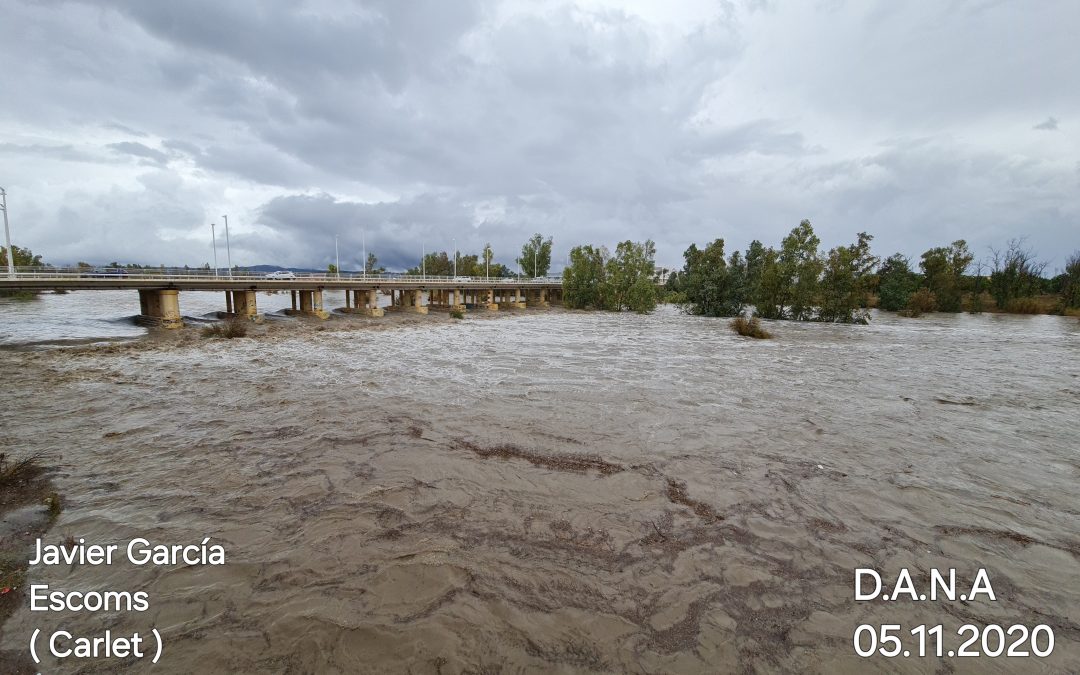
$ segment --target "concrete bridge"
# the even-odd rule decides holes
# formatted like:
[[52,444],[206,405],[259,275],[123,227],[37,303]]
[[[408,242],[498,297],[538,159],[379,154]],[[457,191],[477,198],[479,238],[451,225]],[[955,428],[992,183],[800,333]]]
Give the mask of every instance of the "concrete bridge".
[[[465,311],[470,307],[491,310],[545,306],[562,300],[561,278],[509,278],[451,277],[387,274],[297,274],[285,278],[247,272],[215,272],[210,270],[81,269],[21,269],[13,275],[0,277],[0,290],[22,291],[131,289],[138,292],[141,319],[144,323],[171,328],[181,328],[180,291],[217,291],[225,294],[223,316],[262,320],[257,305],[257,292],[262,291],[290,291],[293,307],[285,313],[330,318],[324,306],[323,291],[344,289],[346,302],[340,311],[379,317],[387,310],[427,314],[430,310]],[[391,296],[390,306],[385,308],[379,306],[379,294]]]

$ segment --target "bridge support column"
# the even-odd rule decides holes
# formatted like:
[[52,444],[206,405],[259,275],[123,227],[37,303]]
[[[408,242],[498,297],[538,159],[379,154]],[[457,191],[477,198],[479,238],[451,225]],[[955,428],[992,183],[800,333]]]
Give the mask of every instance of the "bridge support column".
[[232,315],[234,311],[233,306],[233,298],[232,291],[225,291],[226,299],[226,314]]
[[297,290],[291,290],[290,292],[291,296],[291,300],[292,310],[297,312],[298,306]]
[[244,290],[242,291],[232,291],[231,305],[237,317],[249,319],[255,321],[262,321],[258,312],[256,299],[257,295],[255,290]]
[[367,300],[365,313],[373,317],[380,317],[384,315],[384,310],[378,306],[378,297],[379,291],[375,289],[367,291]]
[[500,308],[496,301],[495,288],[487,289],[486,296],[487,303],[486,303],[488,311],[496,311]]
[[423,305],[423,291],[419,289],[404,291],[404,297],[403,308],[409,313],[428,314],[428,307]]
[[179,292],[175,290],[139,290],[140,304],[140,321],[147,324],[171,329],[183,327],[183,323],[179,308]]
[[449,310],[452,311],[456,311],[465,312],[467,308],[465,302],[464,289],[456,288],[450,291],[450,297],[451,295]]
[[328,319],[330,315],[324,308],[323,303],[323,294],[321,289],[315,290],[298,290],[299,302],[299,310],[288,310],[287,313],[291,314],[296,313],[315,316],[321,319]]

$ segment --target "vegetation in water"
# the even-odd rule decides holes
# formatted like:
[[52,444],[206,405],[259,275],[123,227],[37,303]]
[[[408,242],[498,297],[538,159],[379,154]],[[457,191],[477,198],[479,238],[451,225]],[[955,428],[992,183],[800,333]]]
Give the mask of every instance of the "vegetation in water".
[[595,247],[591,245],[578,246],[570,251],[570,263],[563,273],[563,304],[570,308],[615,311],[627,310],[645,314],[654,310],[658,301],[658,290],[654,279],[655,271],[655,244],[650,240],[640,243],[627,240],[618,244],[613,257],[604,246]]
[[249,322],[243,319],[234,318],[207,326],[202,329],[202,336],[206,338],[224,338],[228,339],[244,337],[248,334],[249,326]]
[[748,317],[741,315],[734,318],[730,324],[733,331],[742,336],[760,339],[768,339],[774,336],[763,327],[758,317]]

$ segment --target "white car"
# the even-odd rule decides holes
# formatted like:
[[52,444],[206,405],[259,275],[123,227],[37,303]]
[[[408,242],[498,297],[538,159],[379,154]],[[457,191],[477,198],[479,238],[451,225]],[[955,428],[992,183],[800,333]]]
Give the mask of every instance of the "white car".
[[471,277],[463,276],[457,276],[453,278],[453,281],[458,282],[471,282],[472,278]]
[[278,280],[289,280],[296,279],[296,275],[292,272],[287,270],[280,270],[272,272],[265,275],[265,279]]

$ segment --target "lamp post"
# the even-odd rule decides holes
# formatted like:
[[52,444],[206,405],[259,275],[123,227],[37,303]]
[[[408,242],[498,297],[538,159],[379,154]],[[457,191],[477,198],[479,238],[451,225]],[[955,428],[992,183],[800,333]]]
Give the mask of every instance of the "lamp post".
[[456,238],[452,238],[452,243],[454,250],[453,273],[453,275],[456,279],[457,275],[457,257],[458,259],[456,244]]
[[368,263],[366,249],[366,232],[362,227],[362,245],[363,267],[363,277],[366,278]]
[[335,235],[335,257],[336,261],[335,266],[335,271],[336,277],[340,279],[340,261],[338,241],[338,235]]
[[422,243],[422,252],[421,269],[421,273],[422,279],[426,280],[426,243]]
[[225,226],[227,249],[227,253],[228,275],[231,279],[232,275],[231,250],[229,235],[228,219],[227,215],[223,215]]
[[216,241],[215,224],[213,223],[211,224],[212,234],[213,254],[214,264],[214,273],[215,277],[219,277],[218,266],[217,254],[216,245]]
[[14,252],[11,244],[10,233],[8,218],[8,211],[6,203],[6,192],[4,188],[0,187],[0,200],[2,200],[2,205],[0,208],[3,212],[6,244],[7,250],[7,259],[8,275],[11,279],[15,277],[14,260]]
[[537,274],[537,259],[538,247],[534,247],[534,279],[536,278]]

